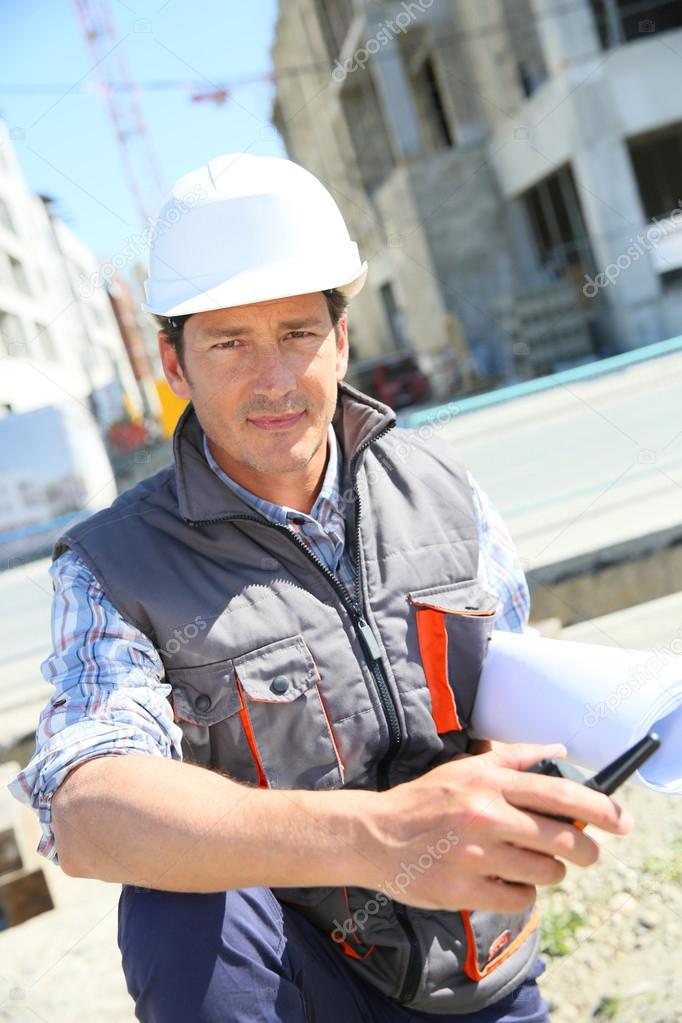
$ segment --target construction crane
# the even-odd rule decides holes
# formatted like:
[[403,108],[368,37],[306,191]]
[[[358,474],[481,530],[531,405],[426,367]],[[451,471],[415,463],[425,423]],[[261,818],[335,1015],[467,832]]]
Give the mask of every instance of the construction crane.
[[136,86],[112,17],[108,0],[74,0],[92,63],[92,71],[99,80],[99,90],[113,125],[125,172],[142,224],[147,224],[157,209],[160,197],[168,191],[153,144],[150,138],[140,102],[141,90]]

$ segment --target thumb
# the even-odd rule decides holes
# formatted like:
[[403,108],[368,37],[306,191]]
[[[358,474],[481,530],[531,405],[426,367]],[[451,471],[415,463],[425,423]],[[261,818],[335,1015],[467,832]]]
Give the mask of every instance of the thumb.
[[550,758],[565,758],[567,754],[566,747],[560,743],[547,744],[525,743],[510,743],[496,742],[493,748],[482,756],[499,766],[519,770],[523,770],[543,759]]

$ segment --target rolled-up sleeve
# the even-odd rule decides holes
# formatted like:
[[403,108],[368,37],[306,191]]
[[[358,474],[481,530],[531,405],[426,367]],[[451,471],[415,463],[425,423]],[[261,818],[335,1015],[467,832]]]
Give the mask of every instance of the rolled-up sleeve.
[[27,766],[10,780],[8,787],[14,797],[35,809],[43,832],[36,851],[58,865],[59,860],[52,828],[51,804],[55,791],[77,764],[105,755],[147,754],[182,760],[182,731],[174,721],[168,697],[172,687],[164,681],[164,666],[150,639],[120,616],[87,566],[70,550],[54,562],[50,570],[53,581],[52,628],[53,651],[40,666],[44,679],[55,688],[38,720],[35,751]]
[[479,534],[479,555],[478,578],[484,586],[498,595],[497,613],[493,627],[504,631],[525,632],[528,627],[530,608],[530,597],[528,585],[518,552],[502,517],[487,494],[478,485],[469,472],[468,476],[478,520]]

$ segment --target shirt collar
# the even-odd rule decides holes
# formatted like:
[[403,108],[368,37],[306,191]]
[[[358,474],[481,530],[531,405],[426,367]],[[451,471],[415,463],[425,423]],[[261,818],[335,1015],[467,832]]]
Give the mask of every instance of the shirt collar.
[[[234,490],[226,492],[225,484],[210,467],[202,446],[202,430],[191,401],[178,419],[173,436],[173,453],[175,468],[173,483],[177,497],[179,512],[186,521],[196,523],[243,514],[245,503]],[[338,400],[332,423],[339,445],[338,450],[339,472],[343,474],[342,492],[349,476],[352,461],[360,447],[365,447],[396,424],[395,413],[384,404],[355,390],[343,381],[338,385]]]
[[[207,435],[202,429],[203,450],[207,461],[214,473],[246,503],[265,517],[281,524],[285,524],[288,516],[305,514],[284,505],[278,505],[256,495],[233,480],[217,463],[209,447]],[[338,448],[338,441],[334,430],[330,423],[328,430],[328,455],[326,471],[319,493],[310,514],[311,518],[319,520],[325,501],[338,510],[341,485],[340,474],[341,465]]]

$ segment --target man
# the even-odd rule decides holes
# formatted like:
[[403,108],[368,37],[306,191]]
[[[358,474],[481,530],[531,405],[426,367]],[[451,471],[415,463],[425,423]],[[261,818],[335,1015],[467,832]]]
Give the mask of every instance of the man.
[[485,752],[470,743],[467,728],[492,624],[521,630],[527,618],[527,591],[502,522],[446,445],[397,428],[391,410],[343,384],[348,352],[346,301],[362,287],[367,273],[332,197],[312,175],[289,161],[236,154],[217,159],[180,181],[161,212],[151,254],[146,309],[161,318],[160,351],[167,380],[189,404],[174,433],[174,464],[120,496],[113,506],[70,529],[55,547],[55,651],[45,666],[56,692],[42,715],[35,757],[13,783],[14,793],[37,808],[45,832],[39,849],[70,874],[120,882],[119,940],[128,987],[143,1023],[453,1019],[493,1023],[546,1020],[546,1007],[534,982],[539,972],[535,888],[562,880],[566,860],[586,867],[599,850],[591,837],[544,814],[564,814],[624,835],[631,826],[614,802],[570,782],[522,772],[555,747],[500,745]]

